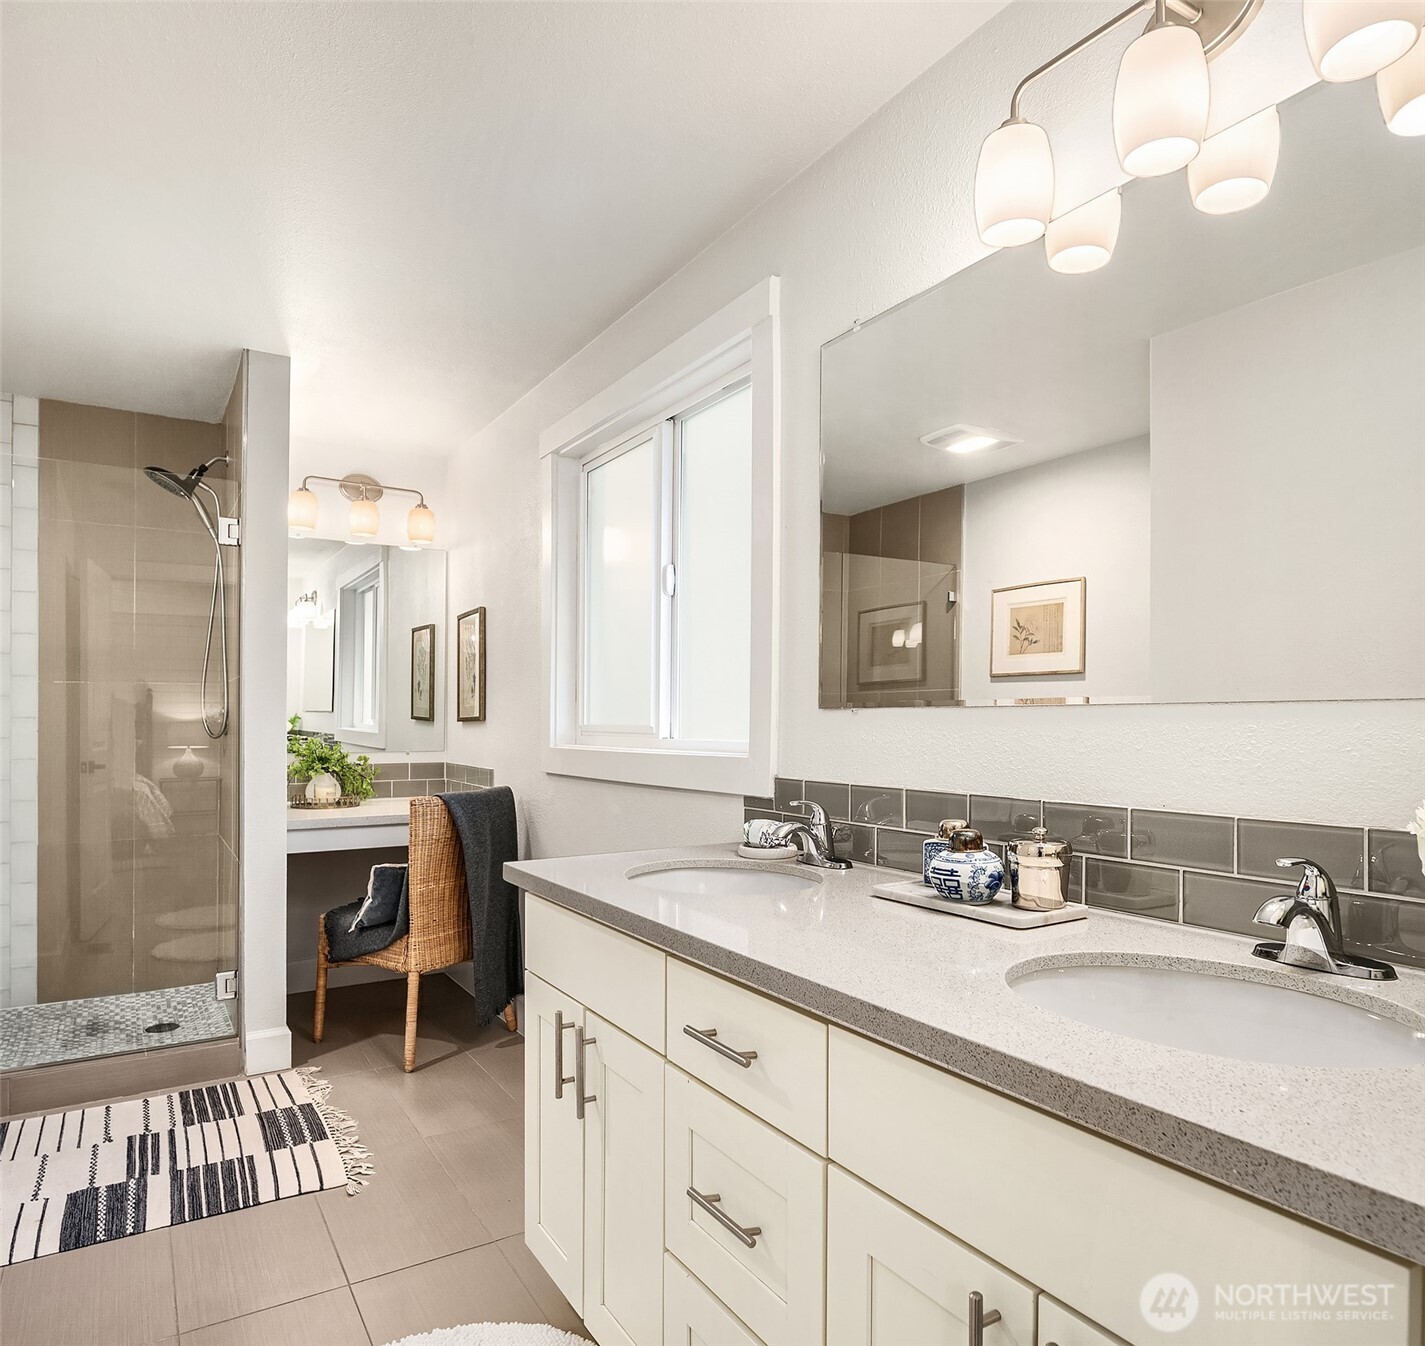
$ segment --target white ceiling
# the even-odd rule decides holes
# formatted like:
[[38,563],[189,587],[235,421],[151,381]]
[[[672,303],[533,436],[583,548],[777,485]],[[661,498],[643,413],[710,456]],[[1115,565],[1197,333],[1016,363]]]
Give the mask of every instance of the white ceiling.
[[766,197],[801,171],[1002,6],[1003,0],[950,3],[445,3],[3,4],[3,328],[4,389],[204,419],[220,415],[242,346],[292,355],[294,437],[312,442],[444,452],[464,441]]
[[[1109,266],[1084,277],[1059,276],[1048,270],[1042,244],[1001,251],[823,348],[823,508],[847,514],[1148,434],[1150,338],[1425,242],[1425,141],[1390,135],[1381,122],[1372,80],[1352,85],[1317,85],[1282,105],[1282,157],[1267,201],[1240,216],[1207,217],[1191,207],[1183,174],[1134,182],[1124,190],[1120,239]],[[920,436],[960,422],[996,429],[1024,441],[1010,448],[961,456],[921,445]]]

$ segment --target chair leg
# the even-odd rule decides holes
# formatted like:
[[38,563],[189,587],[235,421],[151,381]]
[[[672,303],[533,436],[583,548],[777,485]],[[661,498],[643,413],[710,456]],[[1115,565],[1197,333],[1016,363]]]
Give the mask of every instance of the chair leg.
[[517,1031],[516,1007],[513,999],[504,1009],[502,1013],[503,1020],[507,1030],[512,1033]]
[[404,1068],[407,1073],[413,1072],[415,1065],[418,1007],[421,974],[415,971],[407,973],[407,991],[404,1054]]
[[326,1006],[328,971],[324,930],[319,930],[319,941],[316,980],[313,1041],[319,1043],[323,1040]]

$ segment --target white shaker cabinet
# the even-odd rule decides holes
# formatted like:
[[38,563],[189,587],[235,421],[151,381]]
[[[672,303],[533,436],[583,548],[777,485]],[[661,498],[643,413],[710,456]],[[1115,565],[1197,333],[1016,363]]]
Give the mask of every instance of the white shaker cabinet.
[[1122,1339],[1088,1322],[1047,1295],[1040,1295],[1038,1305],[1038,1346],[1125,1346]]
[[763,1346],[756,1337],[699,1281],[671,1255],[664,1255],[664,1346]]

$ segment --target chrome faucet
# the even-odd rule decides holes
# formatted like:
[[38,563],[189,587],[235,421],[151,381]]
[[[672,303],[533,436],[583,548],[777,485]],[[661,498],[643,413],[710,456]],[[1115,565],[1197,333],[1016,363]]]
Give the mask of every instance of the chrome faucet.
[[810,810],[810,822],[792,821],[784,823],[771,834],[780,844],[796,844],[801,852],[799,862],[822,868],[844,870],[852,868],[851,861],[836,856],[833,832],[824,809],[814,801],[792,801],[792,807],[799,808],[804,807]]
[[1392,965],[1344,952],[1340,908],[1335,884],[1324,867],[1305,858],[1277,858],[1276,865],[1281,868],[1303,867],[1303,874],[1295,893],[1276,896],[1261,904],[1254,916],[1254,923],[1285,928],[1286,940],[1261,942],[1252,949],[1255,956],[1302,969],[1373,980],[1393,980],[1397,975]]

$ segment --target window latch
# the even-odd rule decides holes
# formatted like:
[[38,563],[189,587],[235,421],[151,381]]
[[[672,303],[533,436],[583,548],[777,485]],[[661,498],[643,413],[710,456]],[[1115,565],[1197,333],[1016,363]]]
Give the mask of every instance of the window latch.
[[677,582],[676,565],[669,563],[662,568],[662,588],[664,595],[671,598],[675,594]]

